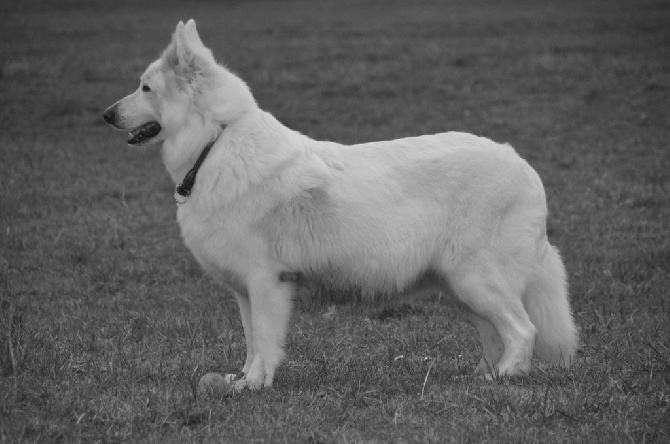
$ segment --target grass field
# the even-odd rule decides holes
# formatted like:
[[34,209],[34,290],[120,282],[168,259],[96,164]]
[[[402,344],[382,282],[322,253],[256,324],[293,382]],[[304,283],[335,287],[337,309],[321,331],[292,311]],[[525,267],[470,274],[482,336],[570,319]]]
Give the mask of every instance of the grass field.
[[[670,436],[670,3],[662,1],[340,1],[289,1],[110,2],[54,1],[1,2],[0,96],[0,442],[469,442],[669,442]],[[105,126],[99,114],[105,107],[137,87],[138,76],[168,42],[177,20],[195,18],[205,43],[251,86],[259,103],[286,124],[311,136],[351,143],[450,130],[467,131],[512,144],[538,170],[548,191],[550,238],[563,252],[569,274],[572,302],[584,345],[577,363],[569,371],[537,366],[528,378],[487,382],[470,375],[481,354],[477,336],[448,295],[428,294],[417,299],[341,305],[337,293],[310,299],[310,290],[300,291],[287,345],[288,359],[278,372],[273,389],[214,399],[197,399],[193,386],[206,371],[235,372],[243,365],[244,340],[234,300],[201,271],[181,242],[174,214],[173,188],[157,150],[127,149],[124,136]]]

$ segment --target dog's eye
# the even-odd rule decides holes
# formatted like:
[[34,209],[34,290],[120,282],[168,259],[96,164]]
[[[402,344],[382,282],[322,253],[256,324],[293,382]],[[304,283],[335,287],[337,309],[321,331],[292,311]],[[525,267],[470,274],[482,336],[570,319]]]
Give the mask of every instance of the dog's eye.
[[142,91],[145,92],[150,92],[151,90],[151,89],[148,85],[144,84],[142,87]]

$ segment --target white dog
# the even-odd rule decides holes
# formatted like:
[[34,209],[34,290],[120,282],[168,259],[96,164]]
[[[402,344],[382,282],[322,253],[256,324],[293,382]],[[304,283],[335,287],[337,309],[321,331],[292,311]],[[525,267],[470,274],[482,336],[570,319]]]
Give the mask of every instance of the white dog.
[[476,373],[516,375],[529,373],[533,353],[555,364],[570,365],[577,346],[577,335],[568,300],[564,267],[556,248],[548,242],[545,228],[547,209],[544,188],[536,172],[511,147],[469,134],[454,132],[348,146],[311,139],[282,125],[270,114],[261,110],[244,82],[215,61],[199,37],[194,21],[178,24],[170,45],[142,76],[138,90],[109,107],[104,114],[105,120],[119,129],[130,131],[129,145],[145,145],[161,142],[165,166],[178,187],[177,217],[185,244],[208,273],[229,285],[238,302],[247,345],[246,361],[236,388],[270,386],[283,356],[295,282],[285,277],[298,272],[308,280],[326,276],[332,284],[382,292],[401,292],[427,277],[453,292],[469,309],[481,337],[484,352]]

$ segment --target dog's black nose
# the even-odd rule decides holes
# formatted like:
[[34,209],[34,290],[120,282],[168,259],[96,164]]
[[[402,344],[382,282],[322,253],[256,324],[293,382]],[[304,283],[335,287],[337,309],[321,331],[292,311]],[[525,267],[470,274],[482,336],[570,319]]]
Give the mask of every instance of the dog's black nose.
[[107,109],[106,109],[103,114],[103,118],[106,122],[110,124],[114,122],[115,116],[115,107],[111,107]]

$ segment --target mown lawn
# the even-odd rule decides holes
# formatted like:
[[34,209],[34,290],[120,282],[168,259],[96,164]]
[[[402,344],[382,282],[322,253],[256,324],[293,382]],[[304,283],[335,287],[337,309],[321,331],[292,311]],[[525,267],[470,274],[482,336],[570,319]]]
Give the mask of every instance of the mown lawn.
[[[404,442],[667,442],[670,438],[670,9],[665,1],[363,1],[282,1],[116,2],[111,1],[3,1],[0,61],[0,442]],[[570,371],[536,366],[530,377],[489,382],[469,376],[481,353],[475,333],[448,294],[425,294],[416,299],[342,305],[343,295],[300,291],[288,343],[288,359],[278,372],[274,389],[214,399],[197,399],[193,385],[207,371],[234,372],[243,364],[244,340],[234,300],[200,271],[181,241],[174,216],[173,189],[157,150],[138,151],[126,147],[124,136],[103,125],[101,110],[137,86],[137,77],[165,46],[178,20],[192,18],[215,55],[250,84],[260,104],[288,125],[314,137],[351,143],[450,130],[466,131],[511,143],[541,173],[550,204],[549,235],[562,252],[569,272],[572,300],[584,347],[576,364]]]

